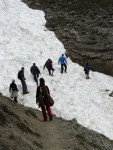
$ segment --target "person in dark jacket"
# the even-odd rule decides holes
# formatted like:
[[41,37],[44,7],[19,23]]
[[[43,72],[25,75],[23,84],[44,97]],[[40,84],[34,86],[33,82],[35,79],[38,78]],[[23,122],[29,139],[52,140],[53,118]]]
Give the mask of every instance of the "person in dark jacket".
[[51,59],[48,59],[45,64],[43,68],[44,70],[46,66],[47,70],[48,68],[49,75],[53,76],[54,69],[52,63],[53,63]]
[[27,89],[26,81],[24,80],[26,80],[24,76],[24,67],[22,67],[20,71],[18,73],[18,78],[21,82],[22,84],[23,94],[28,94],[29,93]]
[[18,92],[19,91],[15,82],[15,80],[12,80],[12,83],[10,84],[9,91],[11,94],[11,98],[14,99],[14,102],[17,102]]
[[67,65],[66,57],[65,59],[64,54],[61,54],[63,55],[59,58],[58,63],[59,64],[60,62],[61,66],[61,73],[63,73],[64,68],[66,73],[67,71],[67,67],[66,63]]
[[86,61],[86,63],[84,65],[84,70],[86,75],[86,79],[91,79],[89,77],[89,73],[90,67],[88,61]]
[[[52,114],[50,106],[47,100],[47,95],[50,95],[50,92],[48,86],[45,85],[45,80],[42,78],[40,78],[40,84],[37,88],[36,97],[36,103],[38,103],[38,99],[41,93],[43,96],[43,106],[42,104],[40,105],[39,103],[39,105],[41,108],[43,116],[44,121],[47,121],[47,115],[48,112],[49,120],[52,121]],[[45,112],[47,111],[47,113]]]
[[39,74],[41,74],[39,69],[38,68],[34,62],[33,65],[30,70],[33,76],[34,76],[34,80],[37,84],[38,86],[38,80]]

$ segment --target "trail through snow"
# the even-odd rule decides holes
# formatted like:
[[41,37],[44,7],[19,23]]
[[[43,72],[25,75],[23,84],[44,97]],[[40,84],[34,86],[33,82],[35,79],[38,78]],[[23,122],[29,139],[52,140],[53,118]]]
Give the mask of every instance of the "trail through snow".
[[[77,64],[72,62],[69,58],[67,58],[68,64],[68,73],[60,74],[60,66],[58,66],[58,59],[65,50],[63,45],[57,38],[54,33],[48,30],[45,26],[46,21],[44,12],[37,10],[33,10],[29,8],[23,3],[18,0],[0,0],[0,63],[0,70],[1,68],[0,77],[0,92],[7,96],[10,96],[9,91],[9,85],[13,79],[15,79],[19,89],[19,103],[33,108],[38,109],[37,105],[35,104],[36,86],[30,73],[30,68],[35,61],[41,72],[41,77],[45,78],[46,84],[50,87],[51,95],[54,97],[55,103],[54,107],[52,108],[54,113],[58,116],[68,119],[76,118],[78,122],[84,126],[99,132],[105,135],[111,139],[113,139],[113,98],[108,96],[109,92],[105,89],[113,90],[113,78],[109,76],[96,72],[90,72],[91,80],[86,80],[84,73],[83,68]],[[25,68],[25,74],[26,80],[30,94],[23,96],[22,93],[20,81],[17,78],[17,74],[23,65]],[[48,58],[52,58],[55,70],[53,77],[49,76],[47,70],[43,70],[43,66],[45,62]]]

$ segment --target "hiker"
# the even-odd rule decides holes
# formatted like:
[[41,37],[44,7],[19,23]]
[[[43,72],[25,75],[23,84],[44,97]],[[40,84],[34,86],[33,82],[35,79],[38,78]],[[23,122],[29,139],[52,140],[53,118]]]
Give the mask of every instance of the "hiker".
[[86,79],[91,79],[89,77],[89,73],[90,67],[88,61],[86,61],[86,63],[84,65],[84,70],[86,75]]
[[39,74],[41,74],[39,69],[38,68],[34,62],[33,65],[30,70],[33,76],[34,76],[34,80],[37,84],[38,86],[38,80]]
[[67,67],[66,63],[67,65],[66,57],[65,59],[64,54],[61,54],[63,55],[59,58],[58,62],[58,66],[60,62],[61,66],[61,73],[63,73],[64,68],[66,73],[67,73]]
[[24,76],[24,67],[22,67],[20,71],[18,73],[18,78],[21,82],[23,91],[23,94],[28,94],[30,92],[27,91],[27,87],[26,83],[25,79],[26,80]]
[[53,63],[51,59],[48,59],[45,64],[43,68],[44,70],[46,66],[47,70],[48,68],[49,75],[53,76],[54,69],[52,63]]
[[10,83],[9,91],[11,94],[11,98],[15,100],[13,101],[17,103],[18,91],[19,91],[16,84],[14,79],[13,78],[11,85]]
[[[52,114],[50,106],[47,100],[47,95],[50,95],[50,92],[48,86],[45,85],[45,80],[42,78],[40,78],[40,84],[37,88],[36,97],[36,103],[39,103],[39,107],[41,107],[42,112],[44,121],[47,121],[47,115],[48,112],[49,120],[52,121]],[[40,95],[40,93],[43,97],[43,105],[42,103],[40,104],[38,100],[38,99]],[[47,113],[45,112],[47,111]]]

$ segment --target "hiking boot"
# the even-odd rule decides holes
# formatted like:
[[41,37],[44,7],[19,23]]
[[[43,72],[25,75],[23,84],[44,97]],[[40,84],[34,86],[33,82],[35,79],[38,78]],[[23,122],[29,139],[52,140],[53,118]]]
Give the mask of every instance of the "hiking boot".
[[53,115],[49,116],[49,120],[52,121],[52,116]]
[[28,92],[23,92],[23,94],[27,94],[31,92],[26,91]]

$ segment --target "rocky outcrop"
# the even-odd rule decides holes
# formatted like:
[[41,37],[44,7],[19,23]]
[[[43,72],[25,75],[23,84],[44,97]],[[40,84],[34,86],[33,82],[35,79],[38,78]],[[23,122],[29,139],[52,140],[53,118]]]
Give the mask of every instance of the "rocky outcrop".
[[108,1],[104,0],[96,1],[98,0],[69,0],[71,1],[65,0],[66,1],[61,0],[55,1],[57,0],[24,0],[24,2],[26,2],[28,6],[34,9],[43,9],[46,15],[47,23],[46,25],[48,29],[54,31],[57,37],[61,40],[64,45],[66,49],[66,54],[71,58],[73,62],[76,62],[82,65],[84,60],[89,59],[91,64],[91,69],[94,70],[98,71],[111,75],[113,75],[113,68],[112,70],[113,64],[113,17],[113,1],[111,0]]
[[0,96],[0,150],[65,150],[113,150],[113,141],[110,140],[103,135],[86,128],[77,123],[76,119],[71,120],[67,121],[61,118],[58,118],[54,116],[52,121],[48,121],[46,122],[42,121],[42,114],[40,111],[32,109],[32,108],[25,107],[16,103],[16,104],[10,99],[3,96]]

